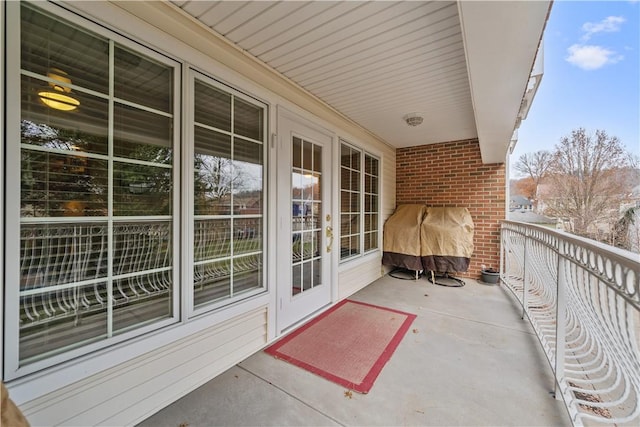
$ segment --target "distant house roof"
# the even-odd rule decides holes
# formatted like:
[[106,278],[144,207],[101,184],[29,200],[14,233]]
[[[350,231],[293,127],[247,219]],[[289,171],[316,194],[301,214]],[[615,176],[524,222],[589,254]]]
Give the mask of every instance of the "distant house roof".
[[519,195],[515,195],[511,197],[511,203],[512,205],[525,206],[530,206],[533,204],[530,200],[523,196]]
[[508,213],[508,219],[513,221],[517,221],[521,222],[539,224],[556,224],[556,220],[545,216],[537,214],[531,211],[524,211],[516,210]]

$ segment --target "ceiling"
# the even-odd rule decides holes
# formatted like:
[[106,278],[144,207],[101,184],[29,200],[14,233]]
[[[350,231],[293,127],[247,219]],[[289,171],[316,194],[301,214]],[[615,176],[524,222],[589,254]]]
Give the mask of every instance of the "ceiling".
[[[551,2],[361,1],[231,1],[171,0],[174,5],[325,102],[344,115],[394,147],[404,147],[479,137],[484,163],[504,162],[519,114]],[[416,111],[425,119],[420,126],[409,127],[403,117]]]

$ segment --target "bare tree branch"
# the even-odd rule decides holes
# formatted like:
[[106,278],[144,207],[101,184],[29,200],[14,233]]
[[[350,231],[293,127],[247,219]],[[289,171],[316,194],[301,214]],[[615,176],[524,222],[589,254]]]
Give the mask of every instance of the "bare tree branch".
[[525,175],[529,178],[532,188],[528,193],[527,197],[532,201],[535,209],[537,210],[538,206],[538,199],[537,195],[539,186],[541,182],[547,175],[551,166],[552,160],[552,154],[548,151],[542,150],[532,153],[527,153],[520,156],[514,167],[518,171]]
[[588,135],[583,127],[572,131],[570,135],[561,138],[553,153],[551,166],[548,171],[549,197],[545,202],[548,207],[547,213],[555,216],[572,219],[574,226],[574,233],[591,237],[600,225],[613,224],[617,220],[622,199],[629,190],[628,180],[620,179],[625,170],[630,164],[628,155],[618,137],[609,137],[604,130],[596,130],[594,135]]

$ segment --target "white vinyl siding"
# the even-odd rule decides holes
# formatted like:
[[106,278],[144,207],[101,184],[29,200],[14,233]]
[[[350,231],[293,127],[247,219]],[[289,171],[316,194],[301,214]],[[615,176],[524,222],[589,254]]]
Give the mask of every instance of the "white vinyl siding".
[[266,343],[267,307],[260,307],[209,328],[96,375],[84,379],[75,384],[20,406],[31,425],[134,425],[227,369],[257,351]]

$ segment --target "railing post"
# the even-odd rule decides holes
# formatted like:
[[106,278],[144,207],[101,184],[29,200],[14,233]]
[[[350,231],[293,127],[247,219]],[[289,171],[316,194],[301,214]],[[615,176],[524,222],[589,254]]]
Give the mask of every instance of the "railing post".
[[500,262],[499,269],[500,275],[504,282],[506,282],[505,262],[504,261],[506,255],[505,248],[505,231],[504,224],[501,224],[500,235],[500,259],[499,264]]
[[523,286],[522,309],[523,307],[522,316],[524,320],[527,312],[528,300],[528,292],[527,288],[528,280],[527,261],[529,241],[529,231],[527,228],[524,233],[523,263]]
[[564,257],[564,245],[560,241],[558,247],[557,286],[556,313],[556,337],[555,360],[555,391],[554,395],[556,399],[563,399],[562,394],[561,381],[564,381],[565,349],[566,333],[566,322],[567,288],[568,284],[566,279],[567,269],[567,261]]

